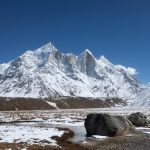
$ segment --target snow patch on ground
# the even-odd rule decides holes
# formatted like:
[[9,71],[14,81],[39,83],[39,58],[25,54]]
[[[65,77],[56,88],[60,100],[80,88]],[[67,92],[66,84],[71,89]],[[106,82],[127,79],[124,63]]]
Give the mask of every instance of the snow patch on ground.
[[143,133],[150,134],[150,132],[145,132]]
[[137,130],[149,130],[150,128],[146,127],[136,127]]
[[22,126],[15,126],[5,125],[1,125],[0,128],[0,143],[18,143],[22,142],[30,144],[35,144],[37,143],[41,145],[48,145],[57,146],[56,141],[50,138],[53,136],[57,136],[61,137],[63,135],[64,131],[59,131],[58,129],[54,128],[44,128],[40,127]]
[[56,103],[48,101],[45,101],[46,103],[55,108],[58,108],[56,104]]
[[66,117],[62,118],[49,119],[46,121],[47,123],[56,124],[64,124],[70,126],[83,126],[84,125],[84,121],[78,121],[75,119],[70,118]]
[[109,137],[106,136],[96,135],[92,135],[93,138],[98,139],[105,139]]
[[150,134],[150,128],[146,127],[136,127],[137,130],[147,134]]

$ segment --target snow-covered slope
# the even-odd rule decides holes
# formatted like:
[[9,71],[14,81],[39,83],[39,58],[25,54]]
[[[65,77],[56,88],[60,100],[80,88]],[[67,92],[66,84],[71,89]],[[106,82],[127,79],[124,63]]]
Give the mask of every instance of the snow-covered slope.
[[50,43],[49,43],[39,48],[34,51],[29,50],[22,55],[16,59],[7,64],[0,65],[0,96],[9,97],[31,97],[35,98],[42,97],[42,98],[46,97],[69,96],[95,97],[116,97],[129,99],[134,98],[137,92],[140,88],[139,84],[135,78],[136,70],[132,68],[127,68],[123,66],[119,65],[114,65],[110,62],[103,56],[98,59],[94,57],[92,53],[87,49],[82,53],[78,56],[71,54],[63,54]]
[[130,105],[130,106],[135,107],[142,107],[140,106],[145,107],[149,107],[150,105],[150,84],[145,86],[144,86],[142,91],[138,93],[136,97],[135,96],[135,100],[133,100],[133,101]]
[[0,64],[0,74],[3,74],[6,69],[10,66],[10,62],[8,63]]

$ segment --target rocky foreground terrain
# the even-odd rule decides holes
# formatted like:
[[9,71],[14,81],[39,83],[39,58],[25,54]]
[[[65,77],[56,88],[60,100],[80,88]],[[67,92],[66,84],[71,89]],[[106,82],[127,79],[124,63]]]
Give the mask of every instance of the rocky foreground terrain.
[[[73,109],[51,110],[43,111],[45,110],[37,111],[10,111],[0,112],[0,123],[1,121],[0,128],[0,149],[8,149],[17,150],[15,149],[24,150],[52,150],[56,149],[61,150],[116,150],[114,149],[120,150],[124,149],[125,150],[142,150],[140,149],[148,150],[150,146],[150,128],[145,127],[143,128],[135,128],[142,134],[130,134],[126,136],[113,137],[99,136],[86,137],[86,132],[84,126],[84,121],[88,113],[105,113],[115,115],[127,116],[132,113],[137,112],[137,109],[121,108],[99,108],[97,109]],[[150,119],[150,108],[139,109],[139,111],[144,113]]]

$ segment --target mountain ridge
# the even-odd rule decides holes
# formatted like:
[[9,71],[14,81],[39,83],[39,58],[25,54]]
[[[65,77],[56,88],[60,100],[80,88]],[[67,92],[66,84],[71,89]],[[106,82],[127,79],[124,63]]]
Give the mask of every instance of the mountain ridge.
[[140,84],[135,77],[136,71],[134,68],[126,67],[119,65],[115,65],[110,62],[103,55],[98,59],[93,55],[91,51],[87,49],[77,56],[71,53],[67,54],[61,53],[51,42],[33,51],[27,51],[17,58],[7,64],[0,64],[0,96],[7,97],[20,97],[43,98],[48,97],[71,96],[94,97],[116,97],[126,99],[130,99],[135,98],[136,93],[140,90]]

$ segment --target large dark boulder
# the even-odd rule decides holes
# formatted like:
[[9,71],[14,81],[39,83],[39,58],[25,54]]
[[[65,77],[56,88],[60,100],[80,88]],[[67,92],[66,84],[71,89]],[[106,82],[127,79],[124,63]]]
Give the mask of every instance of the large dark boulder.
[[91,113],[93,114],[88,114],[86,119],[85,120],[85,126],[87,134],[87,136],[96,135],[109,136],[113,137],[114,136],[118,136],[125,135],[132,132],[135,132],[135,129],[132,124],[129,120],[121,116],[114,116],[106,114],[98,113],[100,114],[95,114]]
[[132,114],[128,116],[128,119],[131,121],[129,122],[133,122],[131,123],[137,127],[147,127],[149,122],[147,118],[147,116],[140,112],[136,112],[138,113],[132,113]]

